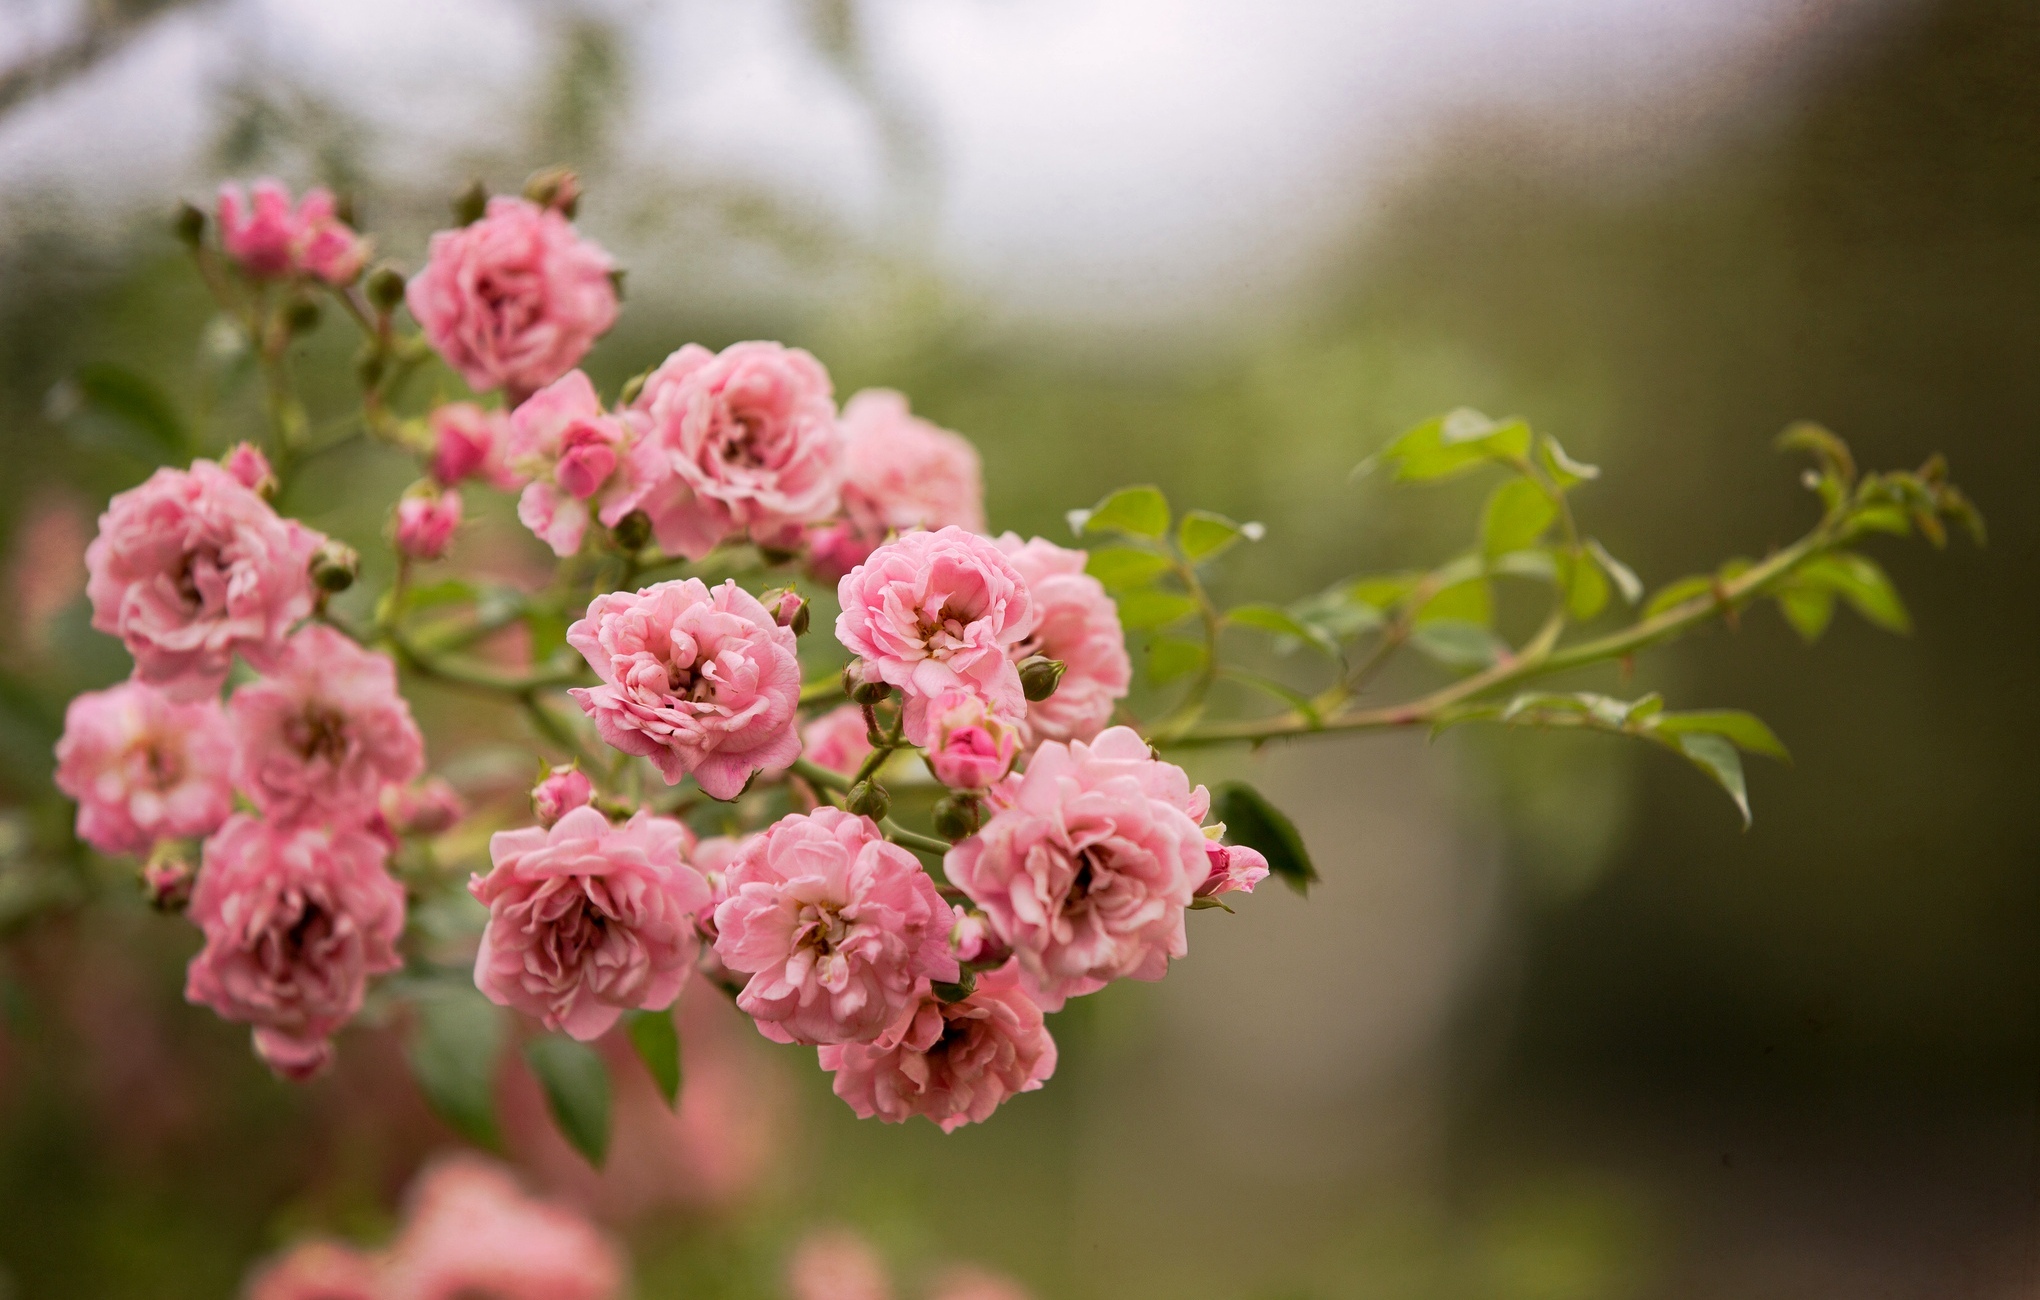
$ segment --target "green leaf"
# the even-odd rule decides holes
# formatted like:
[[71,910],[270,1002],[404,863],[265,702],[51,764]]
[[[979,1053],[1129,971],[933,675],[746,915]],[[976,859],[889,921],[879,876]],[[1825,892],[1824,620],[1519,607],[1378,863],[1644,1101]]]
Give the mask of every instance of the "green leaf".
[[1255,849],[1267,859],[1271,871],[1298,893],[1307,895],[1309,887],[1321,879],[1293,822],[1252,787],[1243,782],[1231,781],[1218,785],[1211,804],[1214,816],[1225,824],[1224,841]]
[[1523,578],[1546,583],[1555,583],[1557,579],[1557,565],[1552,553],[1544,547],[1517,551],[1494,557],[1487,568],[1490,574]]
[[1541,486],[1527,478],[1517,478],[1500,484],[1488,498],[1481,528],[1482,552],[1490,558],[1525,549],[1538,541],[1557,518],[1558,509]]
[[1597,466],[1573,460],[1554,437],[1546,433],[1538,439],[1539,459],[1546,471],[1561,489],[1568,489],[1582,482],[1598,478],[1601,471]]
[[1637,604],[1644,592],[1643,584],[1632,569],[1615,558],[1598,540],[1589,538],[1586,543],[1586,547],[1603,571],[1613,580],[1625,603],[1633,606]]
[[1197,611],[1197,602],[1188,596],[1152,588],[1144,588],[1121,594],[1117,602],[1121,624],[1130,631],[1165,627]]
[[1079,533],[1117,532],[1132,536],[1159,539],[1168,532],[1170,511],[1165,497],[1159,488],[1149,485],[1121,488],[1110,494],[1089,512],[1082,514],[1081,523],[1073,513],[1072,522]]
[[1740,756],[1734,744],[1718,735],[1705,732],[1676,735],[1675,742],[1680,752],[1720,785],[1737,805],[1747,829],[1753,820]]
[[494,1104],[497,1063],[504,1039],[503,1013],[469,984],[449,980],[436,983],[415,997],[416,1029],[405,1053],[412,1073],[433,1110],[452,1128],[473,1143],[490,1147],[499,1146],[500,1136]]
[[1909,513],[1897,506],[1886,504],[1874,504],[1856,510],[1850,517],[1850,523],[1853,533],[1876,532],[1899,536],[1909,536],[1913,530]]
[[1721,736],[1745,751],[1789,762],[1789,752],[1770,727],[1754,714],[1740,710],[1695,710],[1661,714],[1652,724],[1653,729],[1661,733],[1674,735],[1709,734]]
[[116,429],[123,440],[149,459],[163,463],[176,463],[188,459],[191,453],[190,430],[172,401],[154,381],[123,367],[103,362],[82,366],[54,396],[58,404],[68,406],[76,413],[89,415]]
[[1455,621],[1487,626],[1493,622],[1493,605],[1491,587],[1483,576],[1442,587],[1416,614],[1415,621],[1420,625],[1437,621]]
[[531,1040],[524,1048],[526,1060],[547,1096],[549,1107],[561,1134],[593,1165],[599,1168],[604,1162],[611,1133],[611,1098],[607,1068],[599,1055],[587,1046],[561,1035],[549,1035]]
[[1816,642],[1831,621],[1835,603],[1832,591],[1818,587],[1786,585],[1774,592],[1781,615],[1808,644]]
[[1605,606],[1609,596],[1609,587],[1600,567],[1585,553],[1561,553],[1557,556],[1558,568],[1566,593],[1567,614],[1572,620],[1584,622],[1598,615]]
[[1202,671],[1209,662],[1208,648],[1201,642],[1180,638],[1158,637],[1149,646],[1147,656],[1147,673],[1153,684],[1162,685]]
[[1259,690],[1282,701],[1299,714],[1314,728],[1322,727],[1322,716],[1315,703],[1310,697],[1274,679],[1236,667],[1226,667],[1221,674],[1228,679]]
[[1520,420],[1496,422],[1477,411],[1464,408],[1423,422],[1398,437],[1378,455],[1395,463],[1399,481],[1428,481],[1451,477],[1490,462],[1520,460],[1529,453],[1531,429]]
[[676,1105],[681,1083],[681,1049],[672,1009],[661,1011],[638,1010],[626,1014],[625,1019],[626,1033],[639,1058],[645,1065],[660,1093],[670,1108]]
[[1712,575],[1700,574],[1680,579],[1668,584],[1651,597],[1644,607],[1641,617],[1645,619],[1653,618],[1666,610],[1696,597],[1713,593],[1717,581]]
[[1858,553],[1837,551],[1817,557],[1801,567],[1794,575],[1799,582],[1832,590],[1869,622],[1901,635],[1911,630],[1910,618],[1891,580],[1876,562]]
[[1172,570],[1173,564],[1166,556],[1133,547],[1109,546],[1089,551],[1085,571],[1100,581],[1109,591],[1118,592],[1148,585]]
[[1350,596],[1342,585],[1295,603],[1289,611],[1301,622],[1318,633],[1335,646],[1340,641],[1352,638],[1378,627],[1384,622],[1384,616],[1377,606]]
[[1798,450],[1813,454],[1832,473],[1845,484],[1853,484],[1857,472],[1853,457],[1846,443],[1836,435],[1818,424],[1803,421],[1791,425],[1778,436],[1774,444],[1779,451]]
[[1411,572],[1400,574],[1367,576],[1352,579],[1342,588],[1347,599],[1374,607],[1378,611],[1390,608],[1400,603],[1424,577],[1422,573]]
[[1184,556],[1193,563],[1214,558],[1242,539],[1258,540],[1265,532],[1259,523],[1241,524],[1214,512],[1192,509],[1184,515],[1178,527],[1177,539]]
[[1421,623],[1411,634],[1410,645],[1440,663],[1459,668],[1481,668],[1492,665],[1508,647],[1486,627],[1476,623],[1449,619]]
[[[1308,624],[1290,612],[1274,605],[1261,603],[1250,603],[1232,607],[1225,615],[1227,622],[1264,631],[1296,643],[1306,644],[1329,657],[1337,658],[1338,649],[1335,641],[1319,628]],[[1286,648],[1278,641],[1278,650]],[[1377,612],[1375,622],[1380,622]]]

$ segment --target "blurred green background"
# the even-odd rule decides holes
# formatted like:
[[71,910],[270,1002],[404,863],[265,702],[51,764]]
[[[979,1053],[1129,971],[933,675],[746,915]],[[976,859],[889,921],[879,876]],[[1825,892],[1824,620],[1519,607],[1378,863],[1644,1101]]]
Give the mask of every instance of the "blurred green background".
[[[1809,650],[1768,609],[1638,663],[1634,683],[1683,705],[1751,707],[1779,730],[1797,761],[1753,770],[1754,830],[1681,764],[1590,736],[1381,737],[1198,760],[1197,777],[1247,773],[1296,815],[1328,879],[1306,902],[1277,890],[1192,919],[1192,956],[1161,986],[1117,986],[1053,1021],[1064,1056],[1051,1086],[956,1136],[855,1122],[802,1052],[752,1052],[741,1024],[700,1031],[772,1098],[770,1158],[732,1193],[610,1198],[646,1296],[776,1296],[786,1244],[818,1222],[867,1231],[908,1278],[954,1258],[1006,1269],[1045,1297],[2025,1297],[2040,1288],[2040,951],[2035,819],[2036,415],[2040,408],[2040,13],[2018,0],[1792,7],[1772,42],[1662,102],[1447,113],[1326,221],[1333,232],[1241,306],[1218,294],[1142,314],[1124,302],[1020,310],[931,250],[946,159],[925,98],[886,73],[885,41],[938,14],[841,2],[773,6],[813,77],[870,123],[886,197],[859,221],[795,186],[645,164],[628,137],[632,98],[662,74],[632,56],[650,6],[532,7],[526,76],[477,84],[518,112],[443,168],[420,167],[432,102],[366,119],[240,44],[212,66],[200,158],[181,193],[261,172],[344,187],[388,254],[408,266],[468,173],[504,188],[553,161],[584,169],[583,227],[633,267],[626,314],[588,364],[606,390],[682,342],[774,337],[814,350],[845,394],[882,383],[982,448],[993,524],[1067,539],[1061,513],[1131,480],[1269,528],[1224,578],[1231,598],[1293,598],[1346,573],[1442,560],[1470,534],[1480,488],[1398,489],[1347,472],[1397,430],[1456,404],[1525,416],[1606,472],[1577,498],[1590,529],[1653,584],[1795,538],[1815,508],[1768,440],[1791,419],[1819,419],[1880,468],[1943,452],[1992,523],[1991,548],[1880,547],[1919,625],[1898,639],[1848,619]],[[208,329],[209,307],[159,217],[172,194],[108,195],[18,165],[0,228],[0,529],[12,602],[0,695],[0,920],[0,1295],[224,1297],[253,1258],[312,1226],[375,1239],[418,1160],[453,1141],[418,1102],[387,1030],[350,1033],[337,1075],[297,1090],[268,1079],[235,1029],[179,1002],[190,929],[121,899],[70,911],[37,861],[68,815],[47,785],[64,700],[125,671],[66,584],[92,511],[148,470],[130,432],[76,402],[80,369],[114,361],[152,379],[224,441],[249,411]],[[263,6],[127,3],[23,8],[0,89],[0,165],[19,136],[67,130],[83,167],[107,146],[59,110],[115,74],[144,112],[154,103],[144,53],[158,33],[259,28]],[[369,449],[340,456],[290,508],[368,548],[406,470]],[[334,321],[307,345],[313,411],[343,409],[348,344]],[[1604,15],[1552,6],[1550,30],[1593,49]],[[1048,28],[1070,16],[1052,4],[1001,17]],[[458,730],[462,705],[421,695],[427,715]],[[532,1178],[588,1191],[527,1150]],[[1269,18],[1308,32],[1317,10],[1296,4]]]

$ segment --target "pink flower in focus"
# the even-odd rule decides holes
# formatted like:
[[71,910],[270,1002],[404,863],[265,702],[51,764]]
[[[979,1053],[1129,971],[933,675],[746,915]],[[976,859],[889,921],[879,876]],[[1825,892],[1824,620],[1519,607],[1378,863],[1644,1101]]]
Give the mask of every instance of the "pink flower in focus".
[[938,1275],[929,1294],[931,1300],[1032,1300],[1031,1293],[1013,1279],[972,1266],[957,1266],[945,1270]]
[[344,1244],[316,1238],[299,1244],[251,1277],[244,1292],[245,1300],[386,1300],[376,1258]]
[[1035,654],[1062,661],[1067,667],[1056,691],[1048,699],[1026,705],[1027,748],[1042,741],[1089,740],[1110,722],[1116,701],[1127,695],[1131,680],[1131,667],[1116,606],[1099,581],[1085,572],[1086,554],[1037,538],[1024,541],[1009,532],[996,541],[1027,584],[1035,605],[1036,621],[1030,633],[1011,648],[1016,661]]
[[845,704],[815,718],[801,727],[802,755],[822,767],[845,774],[855,773],[872,750],[868,728],[862,710],[854,704]]
[[927,996],[875,1043],[822,1046],[819,1053],[822,1068],[834,1074],[833,1090],[860,1116],[895,1124],[923,1114],[946,1132],[985,1119],[1011,1095],[1038,1089],[1056,1067],[1057,1049],[1015,964],[979,975],[972,995],[952,1004]]
[[413,1192],[407,1225],[389,1251],[382,1300],[615,1300],[623,1291],[626,1265],[621,1251],[585,1219],[568,1209],[526,1196],[509,1170],[475,1155],[445,1157],[422,1175]]
[[1032,631],[1036,614],[1022,576],[991,541],[951,525],[935,532],[912,532],[880,547],[838,584],[841,611],[835,627],[840,641],[864,660],[866,670],[908,694],[907,736],[916,744],[926,744],[926,731],[915,711],[948,689],[972,692],[1008,716],[1022,716],[1027,705],[1010,649]]
[[232,447],[220,462],[220,468],[246,487],[266,497],[274,492],[279,484],[265,455],[251,443],[241,442]]
[[311,275],[336,285],[349,283],[358,275],[368,255],[368,243],[337,217],[337,205],[331,193],[322,187],[309,190],[294,210],[288,190],[274,180],[255,181],[248,196],[234,183],[223,186],[217,199],[222,248],[247,274],[260,278],[274,278],[296,273]]
[[592,782],[577,766],[552,768],[531,792],[534,810],[541,827],[549,829],[570,811],[588,805],[594,796]]
[[82,693],[67,705],[64,734],[56,746],[56,787],[79,802],[77,834],[105,853],[144,853],[159,839],[209,835],[232,811],[231,768],[234,751],[224,715],[215,700],[180,703],[144,683],[130,681],[102,691]]
[[691,578],[660,583],[635,593],[617,592],[599,595],[567,633],[567,642],[582,654],[601,679],[601,685],[568,692],[594,721],[602,740],[625,753],[651,758],[670,786],[689,774],[714,799],[734,799],[755,771],[787,767],[799,753],[796,716],[801,680],[794,633],[777,625],[761,604],[730,581],[712,589]]
[[645,509],[661,548],[696,560],[726,539],[744,536],[762,545],[793,548],[807,525],[832,515],[838,506],[844,454],[827,372],[809,353],[769,342],[742,342],[716,353],[692,343],[675,352],[650,376],[632,406],[632,421],[644,431],[632,455],[630,508]]
[[843,409],[840,424],[845,440],[845,478],[842,490],[843,520],[815,531],[810,540],[810,567],[825,582],[839,579],[893,533],[955,525],[977,533],[985,528],[980,460],[969,441],[910,414],[906,397],[890,390],[872,389],[854,395]]
[[726,876],[727,898],[715,908],[716,954],[728,969],[751,975],[737,1002],[767,1037],[779,1042],[828,1043],[870,1041],[925,992],[928,980],[955,981],[959,970],[946,945],[951,914],[913,854],[885,841],[871,820],[830,807],[785,817],[751,840]]
[[330,1037],[360,1008],[368,978],[402,965],[394,946],[404,926],[405,892],[384,870],[385,845],[368,831],[317,826],[278,827],[247,815],[235,815],[205,845],[203,866],[187,915],[205,934],[205,946],[189,965],[186,1000],[209,1005],[224,1018],[253,1024],[255,1050],[276,1072],[297,1080],[317,1072],[331,1057]]
[[791,1300],[891,1300],[893,1293],[889,1272],[873,1247],[860,1235],[842,1228],[810,1232],[798,1245],[788,1265],[787,1284]]
[[958,790],[985,790],[1002,779],[1012,766],[1018,751],[1018,735],[1014,724],[991,709],[982,698],[965,690],[947,690],[927,704],[921,725],[927,747],[927,761],[938,782]]
[[580,238],[561,214],[518,197],[492,197],[484,217],[464,228],[435,232],[430,241],[427,266],[407,287],[407,304],[432,345],[476,392],[507,388],[512,404],[570,371],[614,322],[618,308],[610,257],[595,245]]
[[1202,786],[1193,790],[1181,768],[1152,758],[1146,741],[1130,728],[1114,727],[1090,742],[1048,742],[1040,747],[979,832],[948,851],[946,875],[982,909],[1037,983],[1046,1009],[1058,1009],[1065,998],[1094,991],[1116,978],[1161,979],[1170,959],[1188,951],[1183,914],[1210,870],[1200,823],[1209,803]]
[[407,494],[399,500],[394,520],[394,540],[399,550],[413,559],[428,561],[441,559],[462,517],[462,501],[458,491],[432,488],[428,492]]
[[451,784],[441,777],[433,776],[413,785],[390,784],[384,787],[379,798],[379,808],[385,827],[398,836],[437,836],[453,828],[467,813],[465,802]]
[[1195,891],[1196,897],[1208,897],[1231,892],[1253,892],[1255,886],[1269,875],[1270,868],[1264,856],[1256,850],[1245,846],[1228,846],[1211,837],[1213,831],[1222,832],[1223,825],[1207,829],[1208,837],[1204,846],[1210,870],[1205,880]]
[[333,628],[313,623],[294,635],[268,675],[239,688],[229,700],[228,714],[236,744],[235,783],[266,816],[280,823],[324,820],[357,825],[375,813],[384,784],[409,782],[424,769],[423,739],[398,688],[395,666],[387,657],[361,648]]
[[430,472],[442,487],[453,487],[470,478],[478,478],[492,487],[508,490],[520,485],[523,480],[509,465],[510,419],[503,411],[486,409],[468,401],[439,405],[427,418],[433,444]]
[[325,538],[293,521],[281,518],[254,491],[210,461],[199,460],[187,471],[160,469],[141,485],[114,497],[100,520],[100,531],[86,551],[94,628],[119,636],[136,662],[136,676],[184,700],[216,693],[237,652],[260,671],[274,663],[290,627],[311,612],[314,600],[306,565]]
[[578,551],[590,518],[589,499],[611,487],[604,496],[603,521],[612,524],[630,508],[620,495],[622,483],[615,473],[627,449],[628,432],[622,423],[606,414],[586,373],[576,370],[532,395],[510,416],[510,463],[529,480],[518,502],[518,518],[561,557]]
[[476,960],[476,986],[493,1001],[540,1018],[546,1026],[585,1041],[601,1036],[627,1009],[665,1009],[677,996],[699,948],[693,915],[708,899],[708,885],[683,859],[693,837],[681,823],[640,811],[622,826],[613,826],[601,812],[586,806],[569,811],[552,827],[499,832],[491,838],[492,871],[472,878],[469,891],[491,910]]

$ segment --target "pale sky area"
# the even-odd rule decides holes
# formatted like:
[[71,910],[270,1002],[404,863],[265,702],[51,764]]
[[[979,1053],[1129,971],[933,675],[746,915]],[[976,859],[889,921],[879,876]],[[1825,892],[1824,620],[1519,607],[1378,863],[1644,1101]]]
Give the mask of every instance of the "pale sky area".
[[[1634,172],[1754,120],[1887,5],[1870,0],[867,0],[859,11],[882,95],[926,140],[926,203],[906,202],[871,108],[806,41],[796,0],[590,0],[628,31],[629,97],[617,161],[630,171],[740,180],[933,257],[947,274],[1020,310],[1078,297],[1108,315],[1147,316],[1278,291],[1466,122],[1503,121],[1552,147],[1554,164],[1617,152]],[[59,186],[115,218],[208,182],[221,97],[248,72],[339,105],[370,126],[374,165],[421,186],[457,187],[465,160],[515,146],[533,86],[545,78],[562,5],[526,0],[220,0],[161,20],[123,51],[60,91],[0,119],[0,182],[9,196]],[[60,38],[82,2],[10,0],[0,12],[0,60]]]

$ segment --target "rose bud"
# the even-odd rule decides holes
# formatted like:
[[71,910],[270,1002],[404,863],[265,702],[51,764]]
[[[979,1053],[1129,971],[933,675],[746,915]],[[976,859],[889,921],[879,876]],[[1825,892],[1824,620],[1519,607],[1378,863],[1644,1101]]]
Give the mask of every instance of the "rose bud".
[[398,504],[394,524],[394,536],[397,547],[406,556],[420,560],[436,560],[443,556],[462,517],[462,501],[457,491],[429,488],[405,495]]
[[570,811],[589,804],[594,794],[591,780],[576,767],[570,767],[553,769],[533,788],[532,795],[534,810],[541,826],[549,829]]
[[140,877],[144,895],[153,908],[167,912],[181,912],[188,904],[195,882],[195,873],[189,861],[179,855],[151,859],[141,870]]
[[460,795],[444,778],[431,777],[413,786],[392,784],[384,788],[378,803],[388,829],[399,835],[431,837],[448,831],[466,814],[466,806]]
[[1037,655],[1027,659],[1018,666],[1023,690],[1027,701],[1037,703],[1048,699],[1055,694],[1066,669],[1066,663]]
[[327,593],[340,593],[351,587],[359,572],[359,555],[352,547],[336,541],[328,540],[315,551],[308,564],[308,571],[315,585]]

